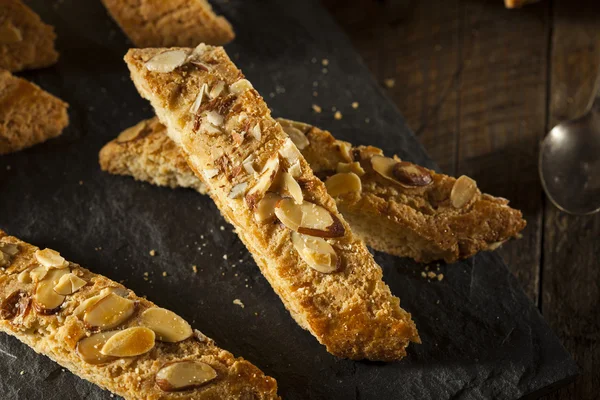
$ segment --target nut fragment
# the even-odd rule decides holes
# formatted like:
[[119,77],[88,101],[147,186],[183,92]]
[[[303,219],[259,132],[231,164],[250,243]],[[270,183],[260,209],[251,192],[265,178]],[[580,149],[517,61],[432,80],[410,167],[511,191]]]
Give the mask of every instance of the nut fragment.
[[217,169],[206,169],[203,171],[203,175],[204,175],[206,179],[210,179],[214,177],[219,174],[219,170]]
[[48,272],[47,268],[43,266],[38,266],[32,269],[31,269],[29,273],[30,277],[34,282],[38,282],[44,279]]
[[336,144],[340,152],[343,159],[347,162],[351,162],[353,161],[352,150],[352,145],[351,143],[339,140],[336,140]]
[[363,176],[365,174],[365,170],[361,166],[360,162],[354,161],[356,162],[346,163],[338,163],[336,170],[339,173],[343,173],[350,172],[354,173],[359,176]]
[[339,173],[329,177],[325,182],[325,184],[327,191],[332,197],[336,197],[348,193],[360,193],[362,189],[361,179],[354,173],[350,172],[348,173]]
[[256,221],[260,223],[264,223],[272,221],[275,219],[275,206],[281,198],[280,196],[274,193],[266,193],[264,197],[258,202],[254,215]]
[[457,208],[461,208],[469,203],[475,196],[477,192],[477,185],[474,180],[467,176],[463,175],[458,178],[455,183],[451,191],[450,198],[453,207]]
[[291,165],[297,162],[301,156],[301,154],[296,146],[291,139],[287,138],[278,153]]
[[154,331],[157,340],[165,342],[171,342],[173,343],[182,341],[192,336],[193,331],[188,322],[170,310],[155,307],[147,309],[140,317],[140,324]]
[[244,196],[245,193],[248,186],[248,182],[243,182],[234,186],[231,190],[229,194],[229,198],[234,199],[236,199]]
[[218,81],[213,87],[208,94],[211,99],[213,99],[217,97],[222,93],[225,88],[225,82],[221,81]]
[[286,194],[292,197],[297,204],[301,204],[303,201],[303,195],[301,187],[291,174],[287,172],[282,172],[280,180],[280,189],[282,194]]
[[54,286],[54,290],[57,294],[64,295],[70,295],[76,292],[88,283],[71,272],[62,276],[55,287]]
[[253,136],[255,140],[260,141],[262,136],[262,130],[261,132],[260,122],[257,122],[254,126],[249,132],[251,136]]
[[0,320],[13,320],[16,316],[25,314],[29,307],[30,303],[30,299],[28,295],[25,291],[20,290],[16,290],[3,300],[0,304]]
[[43,315],[49,315],[58,312],[59,308],[65,300],[65,296],[58,294],[54,291],[54,288],[62,276],[70,272],[68,269],[51,269],[42,281],[37,283],[33,299],[33,305],[37,312]]
[[105,355],[100,352],[108,339],[115,335],[119,331],[112,331],[108,332],[104,332],[93,334],[92,336],[84,338],[77,343],[76,352],[83,361],[89,364],[96,365],[108,363],[115,360],[117,357]]
[[201,87],[199,92],[195,100],[190,109],[191,114],[196,114],[198,111],[202,103],[202,101],[205,95],[208,95],[208,86],[205,82]]
[[394,166],[392,172],[397,181],[407,186],[413,186],[417,187],[430,185],[433,181],[432,175],[427,169],[409,162],[397,162]]
[[177,68],[183,65],[187,60],[188,56],[188,52],[181,50],[170,50],[156,55],[146,62],[145,67],[150,71],[164,73],[171,72]]
[[300,256],[310,267],[319,272],[324,273],[331,273],[336,271],[339,267],[340,260],[332,246],[328,242],[321,238],[317,238],[293,232],[292,235],[292,244]]
[[158,387],[164,391],[169,392],[181,391],[196,388],[216,378],[217,372],[209,365],[199,361],[186,360],[167,364],[160,369],[156,376],[156,383]]
[[[31,273],[30,268],[19,273],[17,277],[17,280],[22,283],[31,283],[32,281],[30,271]],[[42,267],[42,268],[46,269],[43,267]]]
[[86,311],[83,319],[89,326],[96,327],[102,330],[114,328],[129,319],[135,311],[135,302],[129,299],[125,298],[113,293],[110,293],[94,304]]
[[40,264],[49,269],[55,268],[59,269],[68,267],[68,262],[57,252],[51,249],[47,248],[43,250],[37,250],[35,254],[37,260]]
[[23,38],[21,32],[10,20],[6,20],[0,27],[0,44],[9,44],[21,42]]
[[258,203],[271,186],[276,178],[280,163],[279,160],[279,156],[276,154],[267,160],[256,182],[246,195],[246,200],[252,209]]
[[147,353],[149,351],[155,346],[155,333],[151,329],[144,327],[131,327],[116,333],[108,339],[100,351],[101,354],[110,356],[121,357],[131,357]]
[[113,293],[122,297],[126,297],[128,293],[127,289],[114,287],[102,289],[99,294],[89,298],[80,303],[78,307],[73,311],[73,315],[80,317],[85,312],[105,297],[112,293]]
[[[402,175],[402,182],[397,178],[394,171],[397,164],[403,163],[394,159],[378,155],[374,155],[371,159],[371,165],[376,172],[383,177],[403,187],[408,188],[416,186],[421,186],[423,185],[407,184],[410,179],[407,175],[410,173],[418,173],[417,169],[408,169],[407,171],[397,172]],[[427,176],[420,179],[424,182],[426,182]],[[424,172],[430,177],[429,172],[425,170]]]
[[252,84],[247,80],[245,79],[241,79],[230,85],[229,89],[231,93],[237,96],[238,96],[244,92],[253,88]]
[[345,230],[340,221],[324,208],[318,205],[306,201],[299,205],[295,203],[292,199],[284,198],[277,203],[275,209],[275,214],[282,223],[291,230],[313,236],[326,237],[340,237],[345,234]]
[[302,174],[302,168],[299,160],[294,163],[288,168],[288,172],[295,178],[297,178],[301,176]]
[[300,130],[293,126],[285,124],[282,124],[282,128],[292,141],[296,147],[300,150],[304,149],[310,145],[309,141],[305,134]]

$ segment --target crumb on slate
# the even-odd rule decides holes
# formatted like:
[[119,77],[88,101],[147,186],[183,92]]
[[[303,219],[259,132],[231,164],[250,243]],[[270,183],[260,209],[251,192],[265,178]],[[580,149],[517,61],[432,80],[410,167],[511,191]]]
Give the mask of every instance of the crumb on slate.
[[241,308],[245,308],[245,305],[243,303],[240,299],[234,299],[233,302],[233,304],[240,306]]
[[319,106],[315,104],[313,104],[312,107],[313,111],[317,112],[315,113],[320,113],[322,112],[322,108]]
[[156,250],[152,249],[149,251],[149,255],[153,257],[156,256]]

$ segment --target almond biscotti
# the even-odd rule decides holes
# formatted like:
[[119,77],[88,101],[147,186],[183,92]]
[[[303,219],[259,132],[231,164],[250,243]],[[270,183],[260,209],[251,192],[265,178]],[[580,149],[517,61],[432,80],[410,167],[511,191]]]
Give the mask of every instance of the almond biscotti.
[[125,33],[137,47],[150,47],[193,46],[201,42],[216,45],[223,45],[233,40],[235,36],[230,23],[223,17],[216,15],[207,0],[102,0],[109,13]]
[[[283,128],[300,150],[316,175],[324,181],[327,189],[355,233],[374,249],[398,256],[410,257],[418,261],[425,262],[441,259],[450,262],[471,256],[482,250],[493,250],[505,241],[517,235],[525,225],[521,212],[508,207],[506,200],[481,193],[473,180],[466,177],[457,179],[396,159],[385,158],[381,149],[370,146],[353,146],[346,142],[336,140],[330,133],[310,125],[278,118]],[[169,139],[165,128],[155,117],[126,130],[116,139],[108,143],[99,154],[102,169],[114,174],[127,175],[162,186],[193,188],[203,194],[207,194],[207,188],[192,172],[179,148]],[[461,202],[456,200],[463,194],[469,197]]]
[[68,104],[28,81],[14,76],[7,71],[0,70],[0,155],[18,151],[42,142],[60,135],[69,122],[67,111]]
[[275,380],[265,375],[254,365],[217,347],[213,341],[191,327],[186,321],[171,311],[159,307],[115,282],[82,268],[76,264],[65,260],[58,252],[48,249],[41,250],[0,230],[0,330],[14,336],[37,352],[47,356],[79,376],[128,400],[173,399],[183,400],[220,399],[279,399]]
[[135,84],[142,96],[150,100],[162,122],[168,126],[171,138],[180,145],[194,172],[204,178],[213,199],[223,214],[236,228],[237,233],[248,248],[265,276],[299,325],[310,331],[332,354],[353,359],[397,360],[405,356],[409,341],[419,342],[415,324],[382,280],[382,272],[361,240],[353,234],[320,181],[278,123],[270,115],[270,111],[261,97],[230,60],[222,48],[201,45],[194,49],[185,48],[163,49],[131,49],[125,57]]
[[53,27],[42,22],[39,16],[19,0],[0,0],[0,68],[15,72],[27,69],[33,69],[46,67],[55,64],[58,58],[58,54],[54,47],[56,37]]

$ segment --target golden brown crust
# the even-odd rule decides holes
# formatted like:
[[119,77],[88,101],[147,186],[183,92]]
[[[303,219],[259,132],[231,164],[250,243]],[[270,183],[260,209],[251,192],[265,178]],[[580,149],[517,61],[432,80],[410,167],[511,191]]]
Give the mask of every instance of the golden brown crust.
[[6,69],[13,72],[29,69],[43,68],[55,64],[58,58],[58,54],[54,48],[54,44],[56,36],[53,27],[42,22],[39,16],[19,0],[0,0],[0,46],[0,69]]
[[216,15],[207,0],[102,0],[112,17],[137,47],[195,46],[200,43],[223,45],[233,40],[235,36],[231,25],[224,17]]
[[[74,315],[74,311],[83,301],[99,294],[102,289],[113,288],[126,289],[122,285],[82,268],[77,264],[69,263],[70,271],[86,281],[87,285],[68,297],[55,314],[42,315],[30,304],[36,283],[24,283],[18,277],[20,273],[40,265],[34,256],[38,248],[0,231],[0,246],[9,243],[18,245],[18,253],[10,258],[9,264],[0,269],[0,302],[3,311],[0,317],[0,330],[14,336],[37,352],[47,356],[79,376],[129,400],[170,399],[184,400],[219,399],[278,399],[276,380],[264,375],[257,367],[240,358],[234,358],[231,353],[217,347],[213,341],[199,334],[177,343],[162,343],[157,341],[154,348],[147,353],[134,357],[120,358],[102,365],[92,365],[85,362],[78,356],[76,349],[78,341],[94,333],[80,318]],[[164,392],[155,383],[155,374],[167,363],[181,360],[195,360],[208,364],[217,371],[217,379],[199,388],[180,392]],[[136,310],[133,316],[115,329],[125,329],[139,324],[139,316],[144,310],[156,306],[151,302],[127,290],[126,298],[136,302]],[[7,304],[12,294],[21,292],[22,302],[27,305],[14,312]]]
[[59,136],[68,124],[67,104],[29,81],[13,76],[7,71],[0,70],[0,155],[20,150],[45,141],[51,138]]
[[506,8],[519,8],[527,4],[533,3],[538,1],[540,0],[505,0],[505,4]]
[[[222,82],[233,91],[233,83],[240,83],[243,76],[221,48],[203,46],[196,50],[196,57],[208,70],[189,63],[167,73],[151,72],[145,66],[146,62],[167,49],[131,49],[125,58],[139,92],[151,101],[161,121],[169,127],[169,134],[175,142],[180,143],[192,168],[197,175],[216,169],[218,173],[207,182],[212,197],[221,211],[234,225],[241,239],[249,249],[261,270],[297,322],[311,333],[335,355],[354,359],[395,360],[405,357],[408,341],[419,341],[417,330],[409,314],[399,307],[399,299],[393,296],[382,280],[382,272],[361,240],[352,234],[349,227],[337,210],[334,200],[328,195],[322,182],[315,177],[304,159],[298,155],[301,171],[298,181],[304,185],[304,198],[319,205],[340,221],[346,232],[344,236],[327,240],[340,258],[342,267],[334,273],[324,274],[308,267],[291,244],[291,231],[279,224],[261,224],[256,221],[249,201],[231,194],[245,182],[250,190],[257,187],[257,178],[239,172],[238,166],[250,155],[254,155],[256,165],[265,166],[267,160],[282,152],[289,140],[278,123],[271,116],[268,108],[258,93],[253,88],[237,94],[225,94],[204,102],[199,112],[215,112],[213,121],[219,124],[219,115],[223,118],[224,130],[217,134],[209,132],[210,118],[198,118],[189,112],[204,83],[213,88]],[[259,124],[262,132],[260,139],[249,137],[240,144],[233,133]],[[176,49],[190,54],[193,49]]]
[[[352,156],[365,155],[361,163],[367,174],[360,177],[363,192],[343,195],[336,198],[337,205],[356,233],[372,248],[394,255],[408,257],[424,262],[443,259],[451,263],[460,258],[466,258],[484,250],[493,250],[498,244],[516,236],[524,228],[525,223],[520,212],[507,206],[506,200],[487,195],[480,195],[468,207],[456,209],[451,206],[449,199],[455,178],[428,170],[433,178],[433,184],[422,190],[410,190],[378,177],[370,165],[369,154],[382,154],[381,149],[362,147],[351,148]],[[132,175],[137,179],[163,186],[176,187],[176,177],[183,181],[190,179],[191,171],[179,149],[167,136],[166,128],[154,119],[149,122],[153,127],[152,134],[130,142],[120,143],[116,139],[107,144],[101,153],[101,162],[103,169],[116,174]],[[338,143],[330,133],[308,125],[279,119],[282,124],[290,123],[299,128],[307,135],[310,144],[301,151],[315,173],[324,180],[335,173],[338,163],[347,161],[341,153]],[[194,175],[196,183],[178,186],[192,187],[204,195],[208,192],[206,186]],[[160,170],[155,165],[155,154],[160,154]],[[152,146],[153,152],[148,155],[144,148]]]

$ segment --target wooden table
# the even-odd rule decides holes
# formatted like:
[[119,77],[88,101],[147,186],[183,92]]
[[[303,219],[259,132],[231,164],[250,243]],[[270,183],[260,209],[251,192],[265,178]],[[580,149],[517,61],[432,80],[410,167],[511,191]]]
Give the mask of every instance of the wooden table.
[[454,175],[466,174],[475,178],[483,191],[510,199],[513,206],[522,210],[528,223],[522,239],[507,243],[499,250],[529,295],[581,367],[582,375],[572,384],[551,395],[547,399],[599,399],[600,393],[600,215],[580,217],[566,215],[553,206],[543,193],[537,171],[538,149],[541,140],[553,125],[582,113],[596,86],[600,61],[600,1],[548,0],[517,10],[506,10],[500,0],[325,0],[325,4],[346,31],[372,71],[389,93],[429,153],[445,172]]

